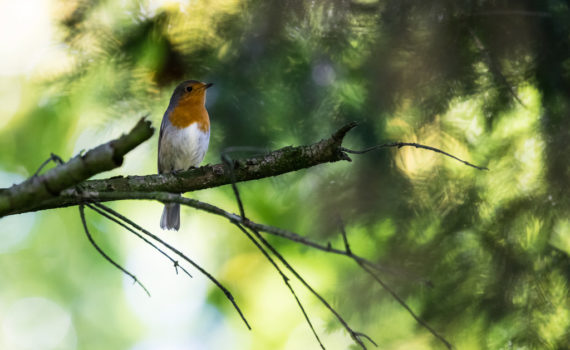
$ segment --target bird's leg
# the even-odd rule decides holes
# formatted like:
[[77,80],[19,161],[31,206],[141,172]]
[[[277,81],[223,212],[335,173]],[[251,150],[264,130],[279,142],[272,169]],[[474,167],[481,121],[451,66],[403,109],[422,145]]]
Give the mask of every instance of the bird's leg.
[[190,168],[184,169],[175,169],[170,172],[170,173],[174,175],[178,175],[185,172],[193,169],[197,169],[197,167],[193,166],[188,167]]

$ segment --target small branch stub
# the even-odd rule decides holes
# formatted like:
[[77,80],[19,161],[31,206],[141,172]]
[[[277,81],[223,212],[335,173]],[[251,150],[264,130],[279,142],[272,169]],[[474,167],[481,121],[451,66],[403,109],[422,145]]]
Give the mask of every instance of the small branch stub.
[[[86,195],[99,194],[99,199],[112,197],[116,200],[133,199],[131,194],[143,192],[159,192],[182,193],[281,175],[325,163],[351,160],[348,154],[361,154],[381,148],[411,146],[436,152],[452,158],[479,170],[489,170],[484,167],[477,166],[436,148],[415,143],[395,142],[375,146],[359,151],[341,147],[346,134],[356,126],[355,122],[347,124],[339,129],[329,137],[313,144],[294,147],[290,146],[246,159],[235,161],[231,170],[224,162],[214,165],[208,165],[177,173],[140,176],[114,177],[108,179],[84,181],[91,176],[119,166],[125,154],[150,137],[154,131],[149,122],[142,119],[129,133],[116,140],[100,146],[57,167],[40,176],[35,176],[18,185],[8,189],[0,189],[0,217],[20,213],[79,205],[78,193],[75,186],[80,183],[81,189]],[[104,196],[105,193],[122,193],[125,197]]]
[[[62,190],[61,186],[52,194],[34,198],[33,202],[26,201],[25,204],[14,205],[7,201],[3,207],[0,194],[0,216],[40,210],[78,205],[77,191],[72,187],[81,181],[81,192],[90,193],[121,192],[159,192],[182,193],[203,189],[222,186],[232,183],[232,174],[224,162],[214,165],[208,165],[173,174],[160,174],[140,176],[115,177],[101,180],[79,181],[67,185],[67,189]],[[232,171],[236,182],[248,181],[275,176],[315,166],[320,164],[345,160],[350,160],[341,147],[343,139],[347,132],[354,127],[357,123],[350,123],[338,130],[331,137],[313,144],[294,147],[289,146],[258,156],[234,162],[235,167]],[[61,166],[67,166],[77,158]],[[27,182],[23,182],[20,186],[25,186]],[[92,151],[98,150],[102,145]],[[60,167],[51,170],[56,170]]]

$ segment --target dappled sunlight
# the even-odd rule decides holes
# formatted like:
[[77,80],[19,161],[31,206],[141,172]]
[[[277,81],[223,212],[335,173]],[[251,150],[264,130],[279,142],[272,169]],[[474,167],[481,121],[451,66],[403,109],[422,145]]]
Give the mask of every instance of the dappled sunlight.
[[535,88],[529,86],[524,89],[521,89],[526,102],[530,105],[526,107],[519,105],[512,109],[502,113],[492,135],[493,138],[501,138],[507,140],[514,138],[519,138],[522,136],[527,136],[533,134],[539,126],[540,116],[540,97]]
[[451,102],[447,111],[441,117],[442,124],[449,128],[449,131],[455,134],[462,136],[471,144],[476,144],[481,143],[481,138],[484,134],[485,121],[481,107],[482,99],[481,97],[474,97],[469,99],[458,99]]
[[520,141],[514,155],[520,166],[521,171],[517,177],[518,187],[521,192],[526,193],[531,193],[540,188],[542,178],[544,169],[542,156],[544,149],[544,145],[542,141],[536,138],[528,138],[528,139]]
[[193,324],[199,323],[200,319],[207,316],[202,314],[208,310],[202,310],[206,295],[208,281],[198,274],[195,279],[191,279],[181,271],[176,275],[173,265],[152,249],[130,250],[126,266],[131,271],[144,271],[144,277],[140,277],[141,281],[151,291],[151,299],[138,284],[133,284],[133,280],[128,276],[123,277],[123,289],[125,293],[125,298],[131,309],[147,327],[164,337],[172,335],[184,336],[188,328]]
[[570,257],[570,219],[566,218],[562,218],[558,219],[554,226],[554,230],[550,239],[550,244],[564,252]]
[[[405,174],[412,179],[421,179],[425,181],[429,176],[433,174],[434,167],[440,163],[441,156],[435,153],[413,147],[404,147],[394,152],[395,162],[396,166]],[[407,142],[418,143],[428,145],[432,147],[441,147],[440,129],[436,126],[432,125],[417,131],[417,134],[400,136]]]
[[[292,350],[317,348],[318,344],[308,328],[304,322],[300,322],[287,336],[287,340],[282,350]],[[336,350],[340,350],[349,348],[353,342],[347,334],[342,330],[335,330],[337,331],[327,332],[320,336],[327,345],[327,349]],[[324,329],[326,325],[324,321],[316,317],[312,321],[317,329]]]
[[16,115],[20,107],[21,102],[22,98],[22,87],[20,82],[18,78],[13,78],[9,79],[0,79],[0,129],[10,125],[9,124]]
[[32,297],[20,299],[15,301],[5,310],[0,318],[0,322],[2,329],[0,340],[0,345],[5,349],[19,350],[36,349],[63,349],[68,350],[76,349],[75,336],[75,331],[72,326],[71,321],[71,316],[69,312],[53,301],[42,297]]
[[[21,215],[4,217],[0,218],[0,243],[0,254],[13,253],[20,249],[25,248],[28,239],[36,222],[37,213],[26,213]],[[22,175],[0,171],[0,187],[4,188],[9,187],[22,181],[25,179]]]
[[528,88],[522,91],[529,95],[524,99],[532,106],[533,111],[518,105],[517,111],[510,111],[501,115],[498,126],[488,139],[487,153],[490,158],[489,167],[493,175],[485,179],[488,190],[486,194],[488,204],[498,206],[503,204],[523,193],[527,195],[537,195],[542,189],[544,170],[544,161],[543,157],[544,143],[536,132],[539,127],[538,105],[536,101],[538,97],[535,90]]
[[180,5],[184,12],[177,12],[175,8],[165,6],[165,9],[172,14],[168,32],[169,37],[174,45],[178,46],[186,52],[190,53],[195,50],[199,50],[205,47],[217,47],[223,43],[223,39],[217,35],[213,29],[217,24],[220,19],[226,16],[235,15],[240,9],[241,0],[223,0],[214,2],[188,1],[186,6]]
[[[176,84],[188,78],[213,83],[205,102],[212,123],[209,148],[201,165],[219,163],[222,150],[243,145],[259,151],[231,153],[234,160],[282,147],[315,143],[353,120],[360,125],[349,132],[342,146],[356,151],[387,142],[416,143],[433,147],[488,170],[481,171],[440,153],[411,146],[376,149],[365,154],[350,154],[351,161],[328,163],[281,175],[238,184],[247,219],[294,232],[324,248],[344,249],[343,226],[352,252],[380,266],[376,273],[422,320],[459,349],[561,348],[566,345],[570,327],[568,261],[570,254],[568,175],[569,85],[567,6],[560,0],[534,4],[537,8],[483,0],[467,6],[437,1],[428,4],[390,0],[327,1],[153,0],[90,1],[25,0],[0,2],[0,190],[27,179],[53,152],[65,161],[129,131],[143,115],[153,124],[155,135],[126,155],[120,167],[92,178],[157,174],[158,132]],[[141,287],[102,258],[86,239],[76,206],[0,218],[0,348],[9,350],[90,348],[143,350],[220,349],[318,349],[318,344],[282,277],[253,243],[228,219],[183,206],[180,232],[159,230],[162,202],[126,200],[108,205],[182,251],[228,288],[253,329],[249,332],[229,300],[209,279],[174,255],[194,277],[175,270],[173,263],[122,228],[86,207],[86,219],[93,238],[110,257],[136,275],[152,294],[150,299]],[[265,237],[312,287],[326,299],[353,329],[367,333],[385,349],[444,349],[441,343],[350,257],[320,250],[280,237]],[[358,348],[336,317],[275,258],[288,277],[326,349]],[[233,213],[240,212],[230,185],[183,194]],[[51,161],[41,173],[57,166]]]
[[538,330],[541,335],[544,339],[548,339],[550,344],[554,345],[557,340],[564,339],[567,335],[566,328],[570,321],[570,312],[567,308],[562,306],[569,296],[567,290],[568,286],[566,280],[563,276],[563,272],[556,271],[552,271],[545,276],[545,285],[540,286],[542,295],[545,300],[541,301],[550,304],[551,309],[539,316],[537,320]]
[[[51,22],[50,0],[30,0],[28,1],[4,1],[0,2],[0,43],[0,76],[13,76],[32,72],[52,43],[53,37],[53,26]],[[18,33],[18,35],[13,35],[13,33]]]

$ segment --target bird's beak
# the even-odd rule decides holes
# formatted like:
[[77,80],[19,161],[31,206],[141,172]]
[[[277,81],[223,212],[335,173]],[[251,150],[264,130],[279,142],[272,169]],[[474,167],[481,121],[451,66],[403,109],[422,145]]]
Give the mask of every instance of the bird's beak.
[[214,85],[213,83],[208,83],[204,85],[204,89],[207,89]]

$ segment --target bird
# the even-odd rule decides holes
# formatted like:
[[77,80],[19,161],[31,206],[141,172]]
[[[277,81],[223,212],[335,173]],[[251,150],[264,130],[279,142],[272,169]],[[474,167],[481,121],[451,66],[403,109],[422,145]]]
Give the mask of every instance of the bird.
[[[210,118],[205,106],[206,96],[206,90],[211,87],[213,83],[206,83],[195,80],[187,80],[182,82],[175,88],[161,123],[158,145],[158,174],[174,173],[198,166],[202,161],[209,146],[210,132]],[[165,203],[160,222],[161,229],[178,231],[180,227],[180,203]]]

